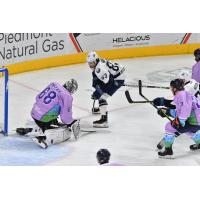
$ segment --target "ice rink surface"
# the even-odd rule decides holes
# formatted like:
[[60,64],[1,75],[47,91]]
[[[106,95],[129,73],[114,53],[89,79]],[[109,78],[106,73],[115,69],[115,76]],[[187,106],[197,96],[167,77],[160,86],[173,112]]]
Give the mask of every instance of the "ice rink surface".
[[[165,124],[168,121],[158,116],[156,110],[149,103],[137,104],[129,104],[125,96],[124,92],[127,88],[123,87],[108,100],[109,104],[109,128],[89,134],[83,133],[77,142],[73,139],[64,143],[52,146],[45,150],[40,148],[32,143],[31,139],[26,137],[21,138],[15,135],[13,130],[19,127],[24,126],[27,121],[31,119],[30,112],[36,95],[46,87],[48,83],[56,81],[62,84],[68,79],[73,78],[77,80],[79,84],[79,88],[77,92],[74,96],[74,105],[73,110],[74,118],[80,118],[83,126],[92,125],[92,121],[97,120],[100,116],[92,116],[91,111],[92,105],[91,94],[93,90],[91,86],[92,81],[91,71],[86,63],[70,66],[66,66],[31,72],[10,76],[9,83],[9,133],[10,137],[0,137],[0,165],[40,165],[93,166],[97,165],[96,156],[96,152],[101,148],[106,148],[110,150],[111,154],[111,162],[115,162],[129,166],[144,166],[171,165],[175,166],[186,165],[200,165],[200,152],[189,152],[189,145],[193,143],[191,139],[183,135],[176,139],[174,145],[174,155],[175,159],[167,160],[158,158],[156,150],[156,146],[159,141],[163,137]],[[126,66],[126,71],[127,81],[136,83],[140,79],[147,84],[163,86],[169,86],[169,81],[174,78],[178,71],[182,69],[187,69],[191,70],[192,66],[195,62],[192,55],[180,55],[176,56],[165,56],[114,60]],[[153,89],[147,88],[142,91],[150,100],[159,96],[172,97],[170,91],[163,89]],[[144,100],[139,95],[137,88],[128,88],[134,100]],[[2,98],[2,90],[0,96]]]

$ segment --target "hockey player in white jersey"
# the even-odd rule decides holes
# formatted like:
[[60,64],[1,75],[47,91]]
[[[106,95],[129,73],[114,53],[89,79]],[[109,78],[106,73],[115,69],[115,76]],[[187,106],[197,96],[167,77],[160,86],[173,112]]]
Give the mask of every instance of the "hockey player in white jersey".
[[189,71],[185,70],[181,70],[178,75],[177,78],[185,80],[184,81],[185,87],[184,85],[185,90],[189,92],[193,95],[197,97],[199,94],[199,84],[196,80],[192,79],[191,78],[191,73],[190,75]]
[[124,74],[125,68],[117,63],[107,60],[99,58],[99,57],[96,52],[90,52],[87,57],[87,62],[92,71],[93,81],[92,85],[95,89],[94,93],[92,95],[92,99],[94,100],[98,100],[99,104],[99,108],[97,108],[92,112],[95,113],[100,112],[101,116],[101,119],[93,122],[93,126],[95,127],[106,128],[108,127],[108,112],[107,105],[108,107],[107,98],[113,95],[124,83],[125,76]]
[[[200,93],[199,90],[199,83],[193,79],[191,79],[191,73],[190,75],[189,71],[185,70],[182,70],[178,73],[177,78],[178,78],[183,80],[185,85],[184,84],[184,89],[189,92],[193,95],[197,97],[198,97],[199,93]],[[166,99],[163,97],[158,97],[153,100],[154,105],[159,106],[171,107],[173,108],[172,100]]]

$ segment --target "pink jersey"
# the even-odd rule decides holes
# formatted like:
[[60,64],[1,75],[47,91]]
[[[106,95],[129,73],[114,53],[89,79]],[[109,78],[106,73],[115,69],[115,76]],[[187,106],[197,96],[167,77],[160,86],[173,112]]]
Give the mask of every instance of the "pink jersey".
[[200,61],[196,63],[192,68],[192,79],[196,80],[199,84],[200,82]]
[[194,96],[188,92],[186,91],[179,91],[175,96],[173,101],[176,106],[176,113],[179,118],[180,119],[187,120],[190,124],[197,125],[197,124],[200,125],[200,100],[198,99]]
[[40,93],[36,96],[36,101],[32,109],[31,114],[34,119],[44,122],[48,122],[54,119],[56,119],[60,114],[60,118],[64,124],[69,124],[73,121],[72,114],[72,106],[73,98],[69,92],[62,86],[58,83],[54,82],[52,82]]

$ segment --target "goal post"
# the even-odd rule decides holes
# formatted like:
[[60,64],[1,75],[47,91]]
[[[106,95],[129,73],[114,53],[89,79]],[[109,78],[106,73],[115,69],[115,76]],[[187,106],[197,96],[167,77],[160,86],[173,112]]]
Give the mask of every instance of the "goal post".
[[1,132],[6,136],[8,135],[8,74],[9,76],[8,69],[3,67],[1,68],[0,69],[0,79],[2,79],[0,83],[2,87],[1,88],[1,97],[2,95],[0,102],[1,100],[1,119],[3,124],[1,128]]

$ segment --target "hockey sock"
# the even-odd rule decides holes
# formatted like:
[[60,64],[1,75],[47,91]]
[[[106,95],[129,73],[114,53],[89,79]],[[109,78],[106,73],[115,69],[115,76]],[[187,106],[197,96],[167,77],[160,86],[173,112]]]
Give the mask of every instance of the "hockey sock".
[[193,141],[197,144],[200,144],[200,131],[197,131],[193,137],[192,136]]
[[164,144],[166,148],[171,148],[173,143],[175,139],[175,136],[171,134],[166,134],[164,137]]

